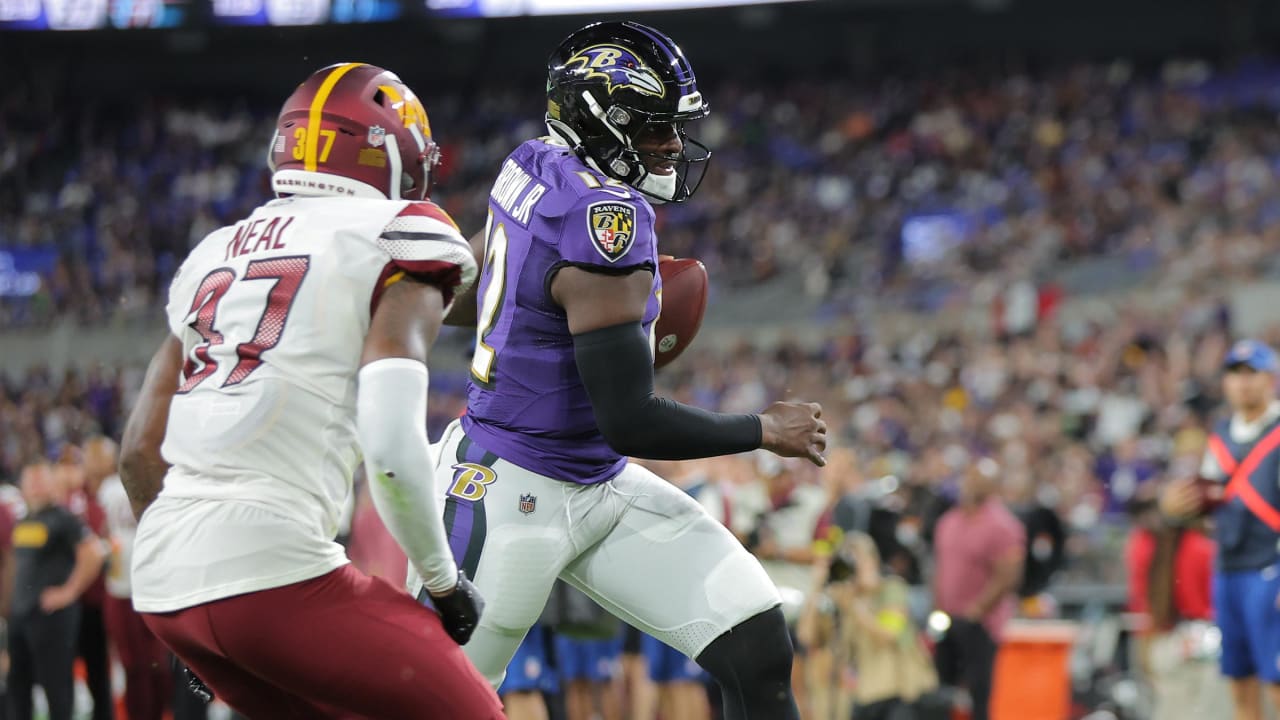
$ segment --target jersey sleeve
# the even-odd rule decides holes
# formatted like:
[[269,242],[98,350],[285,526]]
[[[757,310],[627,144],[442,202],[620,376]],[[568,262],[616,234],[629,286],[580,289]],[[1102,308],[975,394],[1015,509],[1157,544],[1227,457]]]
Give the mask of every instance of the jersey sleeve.
[[186,304],[192,300],[184,290],[190,271],[190,258],[183,262],[175,273],[170,283],[165,310],[167,323],[172,334],[178,337],[182,337],[183,324],[188,308]]
[[447,213],[430,201],[410,202],[387,224],[376,240],[378,247],[389,256],[393,272],[401,272],[416,279],[439,287],[444,294],[447,305],[455,294],[468,288],[475,280],[478,271],[471,248]]
[[632,270],[641,267],[648,267],[656,272],[656,242],[652,209],[645,200],[630,193],[626,198],[601,190],[580,198],[564,217],[558,248],[562,263],[587,268],[597,268],[603,272]]

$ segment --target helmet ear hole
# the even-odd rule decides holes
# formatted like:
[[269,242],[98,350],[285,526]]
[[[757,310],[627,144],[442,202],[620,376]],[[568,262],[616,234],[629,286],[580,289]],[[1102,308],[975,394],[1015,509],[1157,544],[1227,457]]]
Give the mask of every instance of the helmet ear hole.
[[615,125],[621,127],[625,127],[630,124],[632,118],[630,113],[625,108],[615,105],[608,110],[606,117],[609,121]]
[[385,92],[380,88],[374,92],[372,99],[374,103],[380,106],[383,106],[385,102]]

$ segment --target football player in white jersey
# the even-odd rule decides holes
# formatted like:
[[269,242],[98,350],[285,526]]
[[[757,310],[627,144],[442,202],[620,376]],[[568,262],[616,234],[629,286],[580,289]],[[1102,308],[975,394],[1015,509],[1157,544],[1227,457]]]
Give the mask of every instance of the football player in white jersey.
[[[421,101],[394,74],[369,64],[347,63],[324,68],[307,79],[284,104],[269,153],[273,187],[280,197],[258,208],[246,219],[211,233],[190,253],[171,285],[167,313],[171,333],[154,357],[125,433],[121,476],[139,520],[132,567],[133,602],[151,628],[217,695],[251,718],[502,718],[500,700],[458,647],[469,639],[484,604],[452,558],[430,482],[431,464],[425,430],[429,350],[451,298],[474,281],[476,263],[449,216],[425,198],[437,151]],[[398,588],[354,570],[334,534],[362,449],[377,510],[426,583],[439,615],[424,608]]]

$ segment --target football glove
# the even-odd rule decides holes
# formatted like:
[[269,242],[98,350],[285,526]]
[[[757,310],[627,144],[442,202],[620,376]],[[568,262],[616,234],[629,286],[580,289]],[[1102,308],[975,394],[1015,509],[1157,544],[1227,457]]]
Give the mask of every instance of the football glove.
[[207,704],[212,702],[215,696],[211,689],[182,661],[176,656],[171,656],[171,665],[173,669],[181,674],[187,690]]
[[432,595],[430,599],[440,616],[445,629],[449,636],[460,645],[466,645],[476,628],[484,607],[484,601],[475,585],[468,579],[464,571],[459,571],[458,581],[452,592],[445,596]]

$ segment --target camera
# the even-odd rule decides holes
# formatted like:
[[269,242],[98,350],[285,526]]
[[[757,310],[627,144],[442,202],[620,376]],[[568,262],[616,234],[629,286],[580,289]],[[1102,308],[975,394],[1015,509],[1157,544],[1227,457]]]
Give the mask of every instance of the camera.
[[842,550],[832,556],[829,566],[827,585],[842,582],[851,579],[855,576],[857,569],[855,560],[847,550]]

